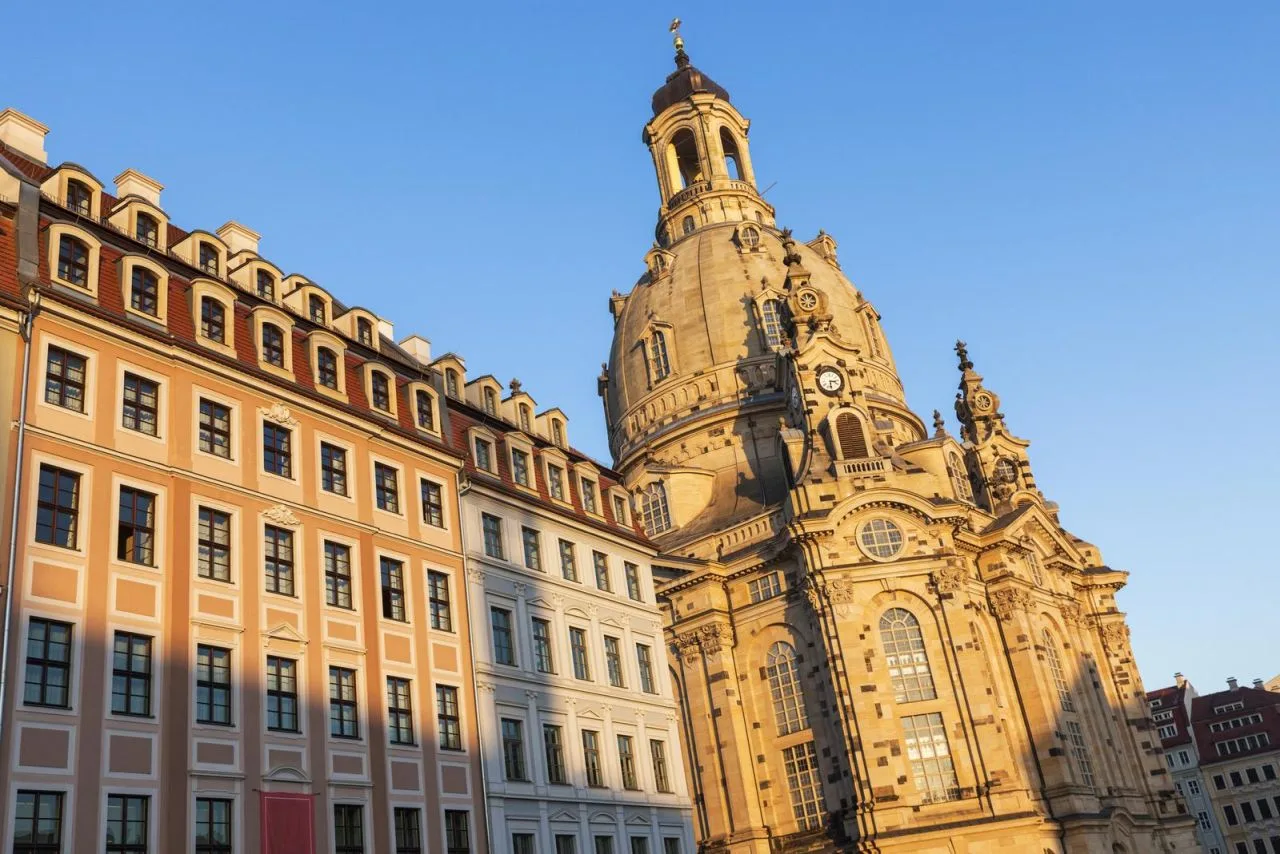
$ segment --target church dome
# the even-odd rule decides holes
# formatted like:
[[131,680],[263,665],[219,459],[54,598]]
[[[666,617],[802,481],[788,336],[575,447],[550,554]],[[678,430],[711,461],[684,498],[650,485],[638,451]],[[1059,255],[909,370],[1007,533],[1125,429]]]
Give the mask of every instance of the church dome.
[[728,92],[691,64],[688,55],[682,50],[676,54],[677,70],[668,76],[663,86],[656,90],[651,101],[653,115],[658,115],[672,105],[684,100],[697,91],[709,93],[726,102],[730,100]]

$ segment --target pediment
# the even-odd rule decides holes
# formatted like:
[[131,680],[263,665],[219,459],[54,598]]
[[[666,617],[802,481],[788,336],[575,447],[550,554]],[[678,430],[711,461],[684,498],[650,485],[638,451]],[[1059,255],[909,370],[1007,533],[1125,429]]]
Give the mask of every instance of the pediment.
[[553,821],[578,822],[578,816],[566,810],[550,815],[549,820]]
[[593,814],[589,817],[589,822],[594,823],[607,823],[612,824],[616,823],[616,818],[612,813],[601,811]]
[[308,643],[308,639],[292,626],[286,622],[282,622],[264,632],[264,639],[271,640],[279,640],[297,643],[304,646]]

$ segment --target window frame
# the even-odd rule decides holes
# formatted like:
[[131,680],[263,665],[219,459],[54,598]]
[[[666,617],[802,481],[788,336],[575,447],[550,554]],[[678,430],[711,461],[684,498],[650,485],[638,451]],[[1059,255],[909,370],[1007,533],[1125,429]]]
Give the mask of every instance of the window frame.
[[[132,431],[151,438],[161,438],[161,423],[164,413],[161,398],[163,385],[158,379],[130,370],[122,365],[121,370],[121,390],[120,394],[121,416],[119,422],[121,429]],[[150,395],[150,402],[146,399]]]
[[[151,718],[154,695],[155,667],[155,637],[137,632],[115,629],[112,638],[111,698],[109,709],[111,715],[132,718]],[[135,683],[145,689],[136,695],[143,701],[143,711],[132,711]],[[126,643],[124,667],[119,666],[120,644],[122,638]],[[123,679],[125,690],[121,695],[115,691],[115,679]],[[135,654],[134,649],[135,642],[144,642],[145,654]],[[134,665],[135,657],[145,664],[145,669],[137,669]],[[126,700],[123,709],[117,707],[117,697],[122,697]]]
[[[200,643],[196,647],[193,674],[195,688],[194,719],[195,725],[208,726],[231,727],[235,725],[232,667],[233,649]],[[225,715],[225,720],[218,719],[219,710]],[[202,663],[202,657],[207,658],[207,663]],[[220,657],[222,664],[214,663]],[[209,699],[202,700],[202,694]]]
[[[79,536],[81,525],[81,495],[84,473],[57,465],[51,462],[41,461],[38,465],[38,486],[34,496],[35,504],[33,516],[33,540],[39,544],[72,551],[79,551]],[[72,503],[69,508],[61,502],[64,492],[62,485],[64,476],[72,482],[71,495]],[[70,523],[66,530],[67,542],[57,542],[60,528],[58,520],[69,517]],[[51,488],[54,496],[51,500],[45,500],[45,474],[47,470],[53,477]],[[51,524],[45,525],[40,521],[47,511]],[[41,529],[48,529],[50,539],[42,539]]]
[[[325,606],[348,611],[355,611],[354,573],[352,569],[352,548],[349,544],[335,540],[326,537],[322,539],[322,557],[325,588]],[[345,572],[343,572],[343,561],[338,560],[338,555],[345,555]],[[343,587],[345,583],[345,604],[343,604],[344,594]]]
[[[75,624],[33,614],[27,621],[24,650],[24,683],[21,701],[16,705],[23,707],[71,710],[73,706],[74,674]],[[55,629],[65,631],[66,642],[51,641],[50,633]],[[61,703],[50,698],[51,689],[59,686],[64,694]],[[51,672],[62,672],[61,686],[54,685],[49,677]],[[65,647],[64,657],[60,660],[51,654],[51,647]],[[32,634],[37,625],[41,628],[43,636],[40,641],[33,641]],[[39,671],[39,680],[33,684],[29,676],[33,667]],[[33,643],[39,643],[40,655],[32,655]],[[31,691],[34,685],[37,699],[32,699]]]
[[[48,342],[44,354],[44,387],[41,399],[44,404],[73,412],[82,415],[88,415],[86,404],[90,386],[90,357],[52,342]],[[78,400],[79,406],[67,406],[67,400]],[[78,390],[79,398],[67,392]],[[79,379],[74,378],[75,372],[79,372]],[[51,387],[56,380],[56,391]],[[78,366],[74,365],[75,360],[79,362]]]
[[[359,702],[359,678],[356,668],[331,663],[328,667],[329,675],[329,724],[328,731],[330,739],[338,739],[346,741],[358,741],[361,737]],[[335,723],[339,729],[335,733]]]
[[417,746],[413,709],[413,686],[411,678],[389,674],[386,678],[387,694],[387,723],[389,744],[400,747],[410,747]]
[[[296,734],[301,733],[302,715],[300,714],[297,660],[283,656],[268,654],[265,659],[264,676],[264,703],[263,707],[265,727],[268,732],[278,732]],[[284,725],[285,718],[291,715],[293,722],[292,727]],[[292,690],[287,689],[286,684],[291,684]],[[274,699],[276,709],[271,708]],[[286,705],[291,710],[286,712]],[[290,673],[285,674],[286,668]],[[276,725],[272,723],[274,717]]]

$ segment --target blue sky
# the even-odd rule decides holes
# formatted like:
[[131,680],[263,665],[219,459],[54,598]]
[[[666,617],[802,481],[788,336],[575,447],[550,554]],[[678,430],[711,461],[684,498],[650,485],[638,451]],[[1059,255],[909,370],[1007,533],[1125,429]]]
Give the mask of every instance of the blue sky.
[[1280,4],[1259,2],[848,3],[819,6],[685,2],[679,4],[307,4],[305,13],[276,4],[19,4],[10,10],[1,105],[13,105],[50,125],[50,158],[80,162],[105,181],[131,166],[165,183],[164,206],[178,225],[213,229],[232,217],[262,233],[262,254],[395,321],[398,336],[416,332],[465,357],[471,375],[517,376],[541,404],[565,409],[575,445],[607,458],[596,377],[610,340],[607,296],[638,278],[659,202],[648,153],[639,140],[650,96],[672,66],[666,23],[679,13],[691,56],[752,120],[752,162],[782,222],[807,239],[822,227],[839,239],[842,266],[879,310],[915,410],[948,409],[957,379],[951,342],[963,336],[1016,433],[1031,440],[1036,477],[1068,527],[1133,576],[1122,596],[1147,687],[1163,685],[1180,669],[1203,691],[1280,672],[1275,617],[1280,565],[1269,505],[1280,470],[1276,448],[1280,199]]

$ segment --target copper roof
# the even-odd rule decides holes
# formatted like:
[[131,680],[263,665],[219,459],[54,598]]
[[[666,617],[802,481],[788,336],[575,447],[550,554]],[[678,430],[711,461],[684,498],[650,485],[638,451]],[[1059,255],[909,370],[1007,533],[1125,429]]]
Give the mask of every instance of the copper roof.
[[730,101],[729,93],[698,69],[692,66],[687,54],[682,50],[677,53],[675,58],[677,70],[668,76],[664,85],[655,91],[651,101],[653,113],[655,116],[674,104],[686,99],[695,92],[707,92],[727,102]]

